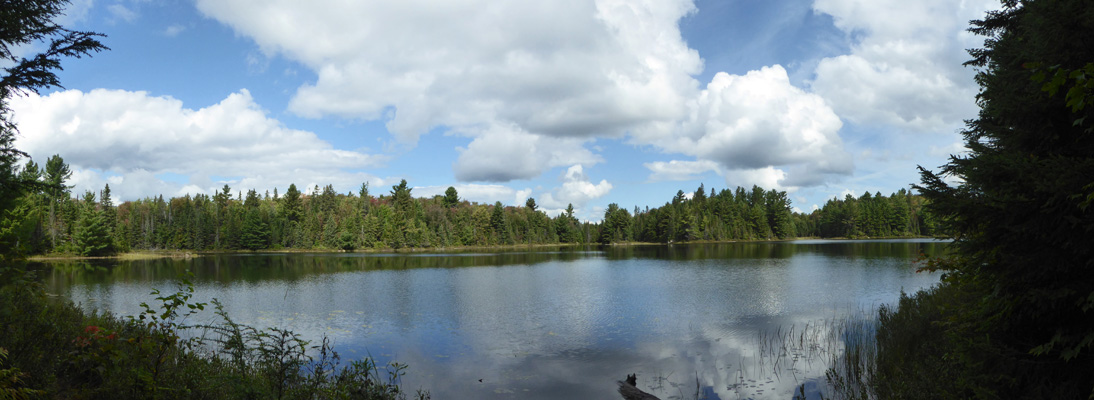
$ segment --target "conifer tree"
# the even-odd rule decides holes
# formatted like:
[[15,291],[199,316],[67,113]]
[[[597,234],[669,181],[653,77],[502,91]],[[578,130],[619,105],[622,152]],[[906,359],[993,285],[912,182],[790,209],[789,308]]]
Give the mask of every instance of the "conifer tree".
[[98,208],[93,191],[86,191],[81,206],[80,216],[77,222],[74,238],[77,251],[84,256],[104,256],[114,253],[111,244],[111,238],[106,219]]
[[451,186],[446,189],[445,194],[443,198],[443,203],[444,207],[449,208],[456,207],[459,203],[459,199],[457,189]]
[[[947,320],[953,337],[959,337],[948,352],[967,392],[954,395],[1017,398],[1084,398],[1094,393],[1094,323],[1094,212],[1094,135],[1088,130],[1094,120],[1094,107],[1086,106],[1091,87],[1085,71],[1094,59],[1094,3],[1086,0],[1005,0],[1002,8],[973,23],[972,32],[986,37],[983,48],[970,51],[981,89],[977,103],[982,107],[977,118],[969,121],[963,134],[969,153],[953,156],[938,174],[922,168],[922,191],[937,215],[954,232],[957,257],[946,265],[948,287],[970,302],[953,306]],[[961,184],[950,186],[943,177],[955,177]]]

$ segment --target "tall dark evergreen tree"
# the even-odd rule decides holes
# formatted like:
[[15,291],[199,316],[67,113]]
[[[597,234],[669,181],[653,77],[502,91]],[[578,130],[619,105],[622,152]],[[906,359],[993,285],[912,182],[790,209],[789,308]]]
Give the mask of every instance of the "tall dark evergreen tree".
[[252,250],[257,250],[269,247],[269,232],[268,225],[265,221],[257,208],[251,208],[246,211],[246,215],[241,228],[240,246],[245,249]]
[[282,214],[290,221],[299,221],[303,214],[303,206],[300,193],[295,184],[290,184],[281,200],[282,204]]
[[456,207],[459,203],[459,199],[457,189],[451,186],[446,189],[445,194],[443,198],[443,203],[444,207],[449,208]]
[[112,254],[113,250],[109,228],[106,219],[98,208],[94,193],[87,191],[84,196],[81,206],[80,216],[77,222],[74,237],[76,248],[80,255],[87,256],[103,256]]
[[606,210],[601,225],[601,231],[600,242],[606,244],[631,240],[631,227],[632,219],[630,214],[625,208],[621,208],[615,203],[611,203]]
[[765,193],[765,209],[768,224],[772,230],[773,235],[780,239],[784,239],[796,236],[792,220],[791,204],[786,192],[782,192],[772,189]]
[[491,215],[490,222],[492,227],[498,244],[510,244],[509,226],[504,211],[504,207],[500,201],[497,201],[493,207]]
[[404,215],[408,212],[411,206],[411,192],[412,190],[408,185],[405,179],[402,179],[399,184],[392,186],[391,195],[395,208],[397,214]]
[[[951,307],[952,314],[944,322],[956,339],[950,354],[966,391],[955,396],[1022,398],[1083,398],[1094,395],[1094,269],[1094,168],[1094,134],[1088,131],[1094,120],[1094,107],[1085,105],[1091,88],[1082,72],[1094,61],[1094,2],[1083,0],[1005,0],[1003,9],[974,22],[971,31],[987,37],[983,48],[970,51],[974,58],[966,64],[978,68],[980,114],[963,133],[969,153],[952,157],[938,174],[923,169],[921,190],[935,212],[954,233],[958,258],[942,266],[949,271],[946,283],[968,303]],[[943,180],[944,175],[957,178],[963,183],[952,187]],[[1038,78],[1059,75],[1066,78],[1043,84]]]

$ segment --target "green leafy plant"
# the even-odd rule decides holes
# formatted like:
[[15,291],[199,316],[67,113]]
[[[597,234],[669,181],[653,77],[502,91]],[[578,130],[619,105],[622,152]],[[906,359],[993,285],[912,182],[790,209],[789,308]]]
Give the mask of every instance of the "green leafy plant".
[[160,386],[160,379],[166,362],[170,357],[172,352],[178,351],[180,347],[192,349],[193,341],[180,343],[179,330],[186,327],[182,324],[186,318],[204,309],[206,303],[190,302],[194,292],[194,285],[189,279],[194,276],[188,271],[178,280],[176,292],[164,295],[156,288],[151,293],[161,305],[156,309],[143,302],[139,305],[145,310],[134,317],[130,317],[130,322],[147,329],[146,333],[130,340],[137,345],[140,353],[148,359],[147,367],[138,371],[139,378],[150,393],[152,398],[156,398],[161,389],[167,388]]
[[46,392],[25,387],[22,378],[26,375],[20,369],[6,365],[9,352],[0,346],[0,398],[18,400],[36,398],[45,394]]

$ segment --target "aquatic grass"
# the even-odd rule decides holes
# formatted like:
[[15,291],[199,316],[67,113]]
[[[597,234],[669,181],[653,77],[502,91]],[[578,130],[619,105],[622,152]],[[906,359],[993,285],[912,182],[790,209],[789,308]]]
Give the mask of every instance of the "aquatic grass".
[[[842,399],[857,400],[899,398],[940,398],[945,393],[953,393],[950,369],[939,346],[945,340],[937,326],[942,317],[940,312],[950,300],[936,294],[941,290],[937,287],[909,296],[903,293],[896,305],[883,305],[875,310],[862,311],[816,325],[825,329],[814,329],[815,335],[799,335],[799,340],[789,347],[799,351],[811,346],[817,346],[815,352],[805,353],[810,357],[818,357],[827,364],[823,384],[813,396],[825,399]],[[810,397],[803,382],[794,397],[802,399]]]
[[861,399],[875,398],[871,394],[871,385],[873,381],[878,349],[876,337],[877,325],[877,319],[861,315],[857,317],[841,320],[838,326],[842,348],[839,356],[831,360],[830,365],[825,374],[828,385],[828,391],[830,398]]
[[[724,382],[729,382],[725,389],[736,394],[738,398],[763,398],[774,394],[772,385],[789,380],[794,383],[795,392],[789,395],[800,398],[823,396],[832,390],[825,390],[820,393],[806,393],[806,383],[824,381],[824,373],[842,357],[846,348],[854,347],[856,342],[868,343],[874,324],[861,317],[873,312],[861,311],[853,317],[822,319],[801,324],[782,326],[756,332],[751,345],[755,352],[751,354],[741,353],[735,363],[725,363],[724,367],[710,372],[727,374]],[[666,377],[663,372],[653,379],[656,383],[651,389],[665,393],[669,399],[701,399],[707,397],[700,371],[695,374],[695,393],[689,393],[690,379],[672,381],[672,371]]]
[[[820,320],[762,331],[757,334],[757,363],[767,375],[776,379],[793,379],[798,388],[793,395],[795,399],[817,398],[836,399],[876,399],[873,383],[876,375],[878,316],[889,309],[883,307],[876,310],[863,310],[841,317]],[[807,394],[806,383],[816,386],[814,392]]]
[[843,333],[843,320],[825,319],[806,323],[800,327],[795,325],[777,327],[773,330],[765,330],[758,332],[756,341],[757,345],[757,364],[765,371],[769,371],[772,376],[781,379],[783,373],[789,372],[797,380],[800,375],[829,365],[842,349],[839,336]]

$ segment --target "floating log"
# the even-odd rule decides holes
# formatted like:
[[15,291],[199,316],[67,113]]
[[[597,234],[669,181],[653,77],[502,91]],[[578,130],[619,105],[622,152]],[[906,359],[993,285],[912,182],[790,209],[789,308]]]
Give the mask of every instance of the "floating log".
[[636,374],[629,374],[625,381],[617,381],[619,387],[618,391],[622,396],[624,400],[660,400],[659,398],[643,391],[636,387]]

